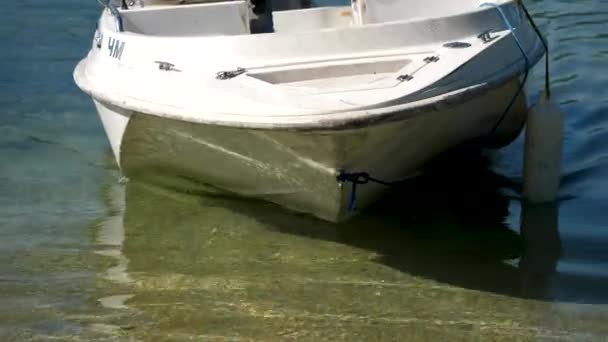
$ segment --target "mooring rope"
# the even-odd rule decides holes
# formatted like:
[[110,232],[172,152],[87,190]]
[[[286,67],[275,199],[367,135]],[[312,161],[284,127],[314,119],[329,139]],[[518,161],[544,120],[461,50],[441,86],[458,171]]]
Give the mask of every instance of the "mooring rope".
[[550,67],[549,48],[548,43],[546,39],[535,22],[522,0],[518,0],[518,3],[535,32],[539,38],[544,48],[546,54],[545,59],[545,91],[548,99],[551,97],[550,76]]
[[482,3],[479,7],[487,6],[491,6],[497,9],[505,23],[510,32],[524,59],[524,76],[515,94],[504,111],[497,122],[487,136],[490,137],[494,135],[512,108],[515,103],[517,99],[522,93],[528,78],[531,67],[531,62],[524,48],[522,43],[515,33],[516,29],[512,26],[509,20],[502,7],[495,3]]
[[375,178],[364,172],[352,173],[347,173],[346,171],[342,170],[336,178],[339,183],[352,183],[351,193],[350,196],[348,210],[351,211],[356,211],[356,197],[357,185],[362,185],[370,183],[370,182],[380,184],[380,185],[391,186],[395,185],[400,182],[391,182],[385,181]]

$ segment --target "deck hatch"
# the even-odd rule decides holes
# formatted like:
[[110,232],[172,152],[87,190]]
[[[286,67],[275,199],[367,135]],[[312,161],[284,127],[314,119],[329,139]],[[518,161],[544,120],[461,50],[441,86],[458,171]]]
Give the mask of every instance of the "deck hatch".
[[320,64],[301,66],[297,68],[285,68],[266,71],[255,72],[251,72],[247,75],[272,84],[286,84],[307,81],[333,79],[369,75],[370,77],[391,75],[398,72],[413,61],[410,59],[397,59],[395,60],[373,61],[354,62],[329,65],[325,64],[320,66]]

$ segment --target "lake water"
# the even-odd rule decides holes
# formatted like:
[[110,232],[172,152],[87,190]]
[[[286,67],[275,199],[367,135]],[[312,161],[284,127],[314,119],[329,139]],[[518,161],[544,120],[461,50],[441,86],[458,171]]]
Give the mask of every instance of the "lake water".
[[[608,0],[539,0],[526,2],[552,45],[554,95],[566,116],[564,176],[559,207],[522,208],[517,190],[521,182],[522,138],[495,156],[464,150],[443,163],[434,172],[398,191],[360,218],[339,226],[288,213],[270,204],[231,199],[188,196],[133,182],[122,184],[99,120],[89,99],[75,87],[70,73],[88,49],[100,9],[93,0],[23,0],[6,3],[0,11],[0,111],[0,340],[218,340],[473,340],[608,340],[608,86]],[[539,72],[531,82],[539,90],[543,81]]]

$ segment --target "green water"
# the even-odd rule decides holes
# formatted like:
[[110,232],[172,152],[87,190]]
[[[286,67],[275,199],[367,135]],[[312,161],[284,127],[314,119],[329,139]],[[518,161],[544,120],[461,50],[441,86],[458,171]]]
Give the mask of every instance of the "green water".
[[[608,340],[608,177],[607,89],[608,39],[604,27],[608,19],[608,2],[601,0],[527,2],[553,47],[554,91],[566,116],[564,176],[559,207],[522,208],[519,199],[522,139],[495,155],[464,150],[440,163],[431,174],[400,188],[362,216],[339,226],[287,212],[271,204],[226,198],[180,194],[134,182],[121,184],[106,138],[89,100],[74,87],[70,72],[89,47],[99,9],[94,1],[58,0],[25,0],[6,5],[0,12],[2,18],[0,64],[0,341],[98,340],[184,341],[299,340],[450,340]],[[531,81],[540,89],[543,75],[535,75]]]

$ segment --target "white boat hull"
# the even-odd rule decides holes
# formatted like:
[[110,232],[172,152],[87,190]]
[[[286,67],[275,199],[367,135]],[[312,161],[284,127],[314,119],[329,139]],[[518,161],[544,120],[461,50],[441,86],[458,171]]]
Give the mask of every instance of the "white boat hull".
[[[484,94],[448,108],[442,108],[406,119],[357,128],[318,130],[267,130],[223,127],[164,118],[143,113],[132,113],[121,108],[96,102],[97,107],[118,163],[127,177],[154,183],[185,191],[216,191],[267,200],[297,211],[308,213],[329,221],[341,221],[376,201],[390,187],[372,182],[356,186],[356,211],[351,209],[352,183],[340,183],[336,177],[342,172],[355,173],[364,172],[376,178],[391,182],[404,179],[420,174],[428,162],[452,147],[488,134],[503,114],[511,98],[503,95],[515,93],[520,83],[515,80]],[[505,145],[519,134],[526,117],[526,102],[522,93],[494,136],[485,143]]]
[[[545,52],[542,43],[515,0],[498,0],[494,5],[465,0],[434,0],[427,5],[415,1],[387,2],[368,0],[353,12],[349,5],[273,12],[270,33],[255,32],[246,0],[228,0],[189,5],[152,6],[103,12],[89,55],[78,64],[73,75],[78,86],[94,99],[115,157],[125,176],[190,191],[205,189],[266,200],[331,221],[340,221],[371,204],[390,188],[387,184],[421,174],[428,162],[454,146],[477,139],[490,146],[504,146],[518,135],[526,119],[527,104],[520,83]],[[380,182],[367,182],[372,177]]]

